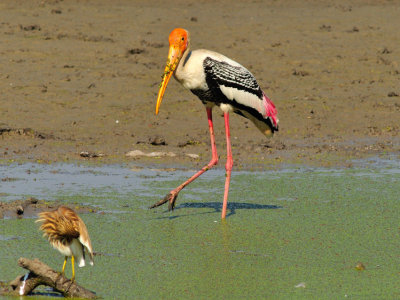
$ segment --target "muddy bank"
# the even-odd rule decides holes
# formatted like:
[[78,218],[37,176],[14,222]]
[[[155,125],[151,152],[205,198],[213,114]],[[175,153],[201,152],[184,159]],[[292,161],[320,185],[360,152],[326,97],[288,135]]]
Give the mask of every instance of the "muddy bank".
[[[107,163],[132,161],[146,164],[203,165],[211,158],[206,113],[200,101],[174,81],[169,84],[158,116],[154,115],[156,96],[168,50],[168,33],[177,26],[190,30],[193,49],[204,48],[220,52],[244,65],[254,74],[262,88],[277,105],[281,128],[272,140],[266,140],[248,120],[236,115],[230,118],[235,168],[263,168],[289,163],[328,165],[346,165],[350,159],[391,152],[400,153],[399,119],[400,115],[399,6],[391,1],[343,1],[328,3],[324,1],[217,2],[175,1],[171,4],[161,1],[50,1],[32,2],[4,0],[0,5],[0,33],[2,37],[0,81],[2,92],[0,96],[0,161],[70,161],[93,160]],[[224,122],[218,109],[214,112],[217,146],[221,161],[225,158]],[[137,149],[145,153],[157,152],[174,153],[174,156],[145,156],[127,157],[126,153]]]
[[65,205],[73,209],[78,213],[83,213],[96,212],[96,209],[88,206],[74,205],[70,205],[59,202],[40,200],[33,197],[29,197],[28,199],[22,200],[17,200],[10,202],[0,202],[0,219],[6,218],[7,219],[36,218],[38,213],[43,211],[47,211],[56,209],[59,205]]

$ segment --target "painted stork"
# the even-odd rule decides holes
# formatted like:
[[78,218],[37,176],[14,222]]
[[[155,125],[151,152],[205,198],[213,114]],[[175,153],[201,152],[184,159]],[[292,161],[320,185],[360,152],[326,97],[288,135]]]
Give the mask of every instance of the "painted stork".
[[42,212],[38,214],[39,218],[36,222],[41,223],[40,229],[45,233],[42,235],[48,238],[50,244],[62,254],[65,256],[62,272],[63,276],[68,257],[71,257],[72,271],[72,276],[71,280],[74,281],[75,277],[74,264],[75,257],[79,263],[79,267],[85,266],[85,248],[89,255],[91,265],[93,265],[93,252],[90,237],[86,226],[80,217],[76,214],[74,210],[64,206],[61,206],[54,211]]
[[230,139],[229,118],[229,112],[234,112],[252,121],[259,130],[266,136],[272,136],[274,132],[278,130],[278,123],[277,112],[273,103],[261,89],[253,75],[244,67],[238,63],[218,53],[204,49],[190,50],[190,38],[188,30],[175,28],[169,36],[169,52],[167,62],[158,94],[156,109],[157,115],[167,84],[173,74],[175,79],[199,98],[205,104],[211,140],[212,158],[208,164],[186,181],[171,191],[161,200],[149,208],[153,208],[169,202],[169,210],[173,210],[179,192],[187,185],[218,163],[218,158],[215,141],[212,117],[212,108],[217,105],[224,113],[227,149],[226,174],[225,189],[222,210],[222,220],[226,215],[227,203],[230,180],[233,163]]

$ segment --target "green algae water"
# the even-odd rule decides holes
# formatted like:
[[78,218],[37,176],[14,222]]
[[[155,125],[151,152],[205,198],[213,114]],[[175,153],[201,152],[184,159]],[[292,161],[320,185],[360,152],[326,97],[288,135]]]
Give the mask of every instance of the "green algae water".
[[[370,161],[361,163],[350,169],[327,169],[289,168],[277,171],[233,172],[226,220],[221,222],[220,213],[225,178],[223,170],[210,170],[180,193],[175,211],[167,212],[167,206],[151,210],[146,209],[192,174],[188,171],[132,170],[124,166],[101,166],[54,165],[50,166],[29,164],[0,166],[1,177],[15,178],[1,183],[1,199],[7,201],[32,196],[47,200],[60,200],[64,202],[91,205],[98,209],[98,213],[81,214],[89,230],[96,255],[94,267],[76,268],[76,281],[106,299],[256,299],[337,299],[341,298],[374,299],[400,298],[399,212],[400,208],[400,160]],[[12,280],[24,271],[16,265],[19,257],[38,258],[57,270],[61,270],[63,257],[42,238],[34,219],[0,219],[0,281]],[[66,275],[71,277],[71,266],[68,260]],[[360,262],[365,266],[365,271],[355,268]]]

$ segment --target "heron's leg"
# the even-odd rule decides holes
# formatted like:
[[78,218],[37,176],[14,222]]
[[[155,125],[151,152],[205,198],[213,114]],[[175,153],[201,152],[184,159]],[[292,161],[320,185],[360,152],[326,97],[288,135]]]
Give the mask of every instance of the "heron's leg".
[[64,273],[67,261],[67,256],[65,256],[65,257],[62,269],[61,274],[64,275]]
[[233,162],[231,144],[230,138],[229,117],[229,113],[225,112],[227,113],[224,113],[225,125],[226,136],[227,152],[227,159],[225,167],[226,169],[226,175],[225,188],[223,202],[222,210],[222,214],[221,216],[224,220],[226,216],[227,204],[229,189],[231,175],[231,171],[233,166]]
[[71,258],[72,270],[72,276],[71,281],[73,282],[75,281],[75,277],[74,264],[74,259],[75,261],[74,256],[73,254]]
[[169,201],[169,210],[174,210],[175,202],[179,192],[187,185],[193,181],[202,174],[210,169],[218,163],[218,158],[215,141],[214,131],[212,117],[212,107],[206,107],[206,109],[208,120],[210,134],[212,154],[212,158],[210,162],[186,181],[170,192],[165,198],[151,206],[150,209],[161,205]]

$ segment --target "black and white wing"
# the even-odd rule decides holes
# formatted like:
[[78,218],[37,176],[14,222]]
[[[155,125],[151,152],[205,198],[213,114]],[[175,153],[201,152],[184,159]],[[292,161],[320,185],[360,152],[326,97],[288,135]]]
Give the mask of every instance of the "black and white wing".
[[201,95],[197,96],[209,96],[209,101],[214,102],[228,104],[233,108],[233,111],[253,121],[260,130],[264,133],[270,129],[272,133],[278,129],[277,125],[276,110],[274,105],[270,99],[264,94],[252,73],[242,66],[230,60],[225,61],[221,60],[217,60],[210,57],[206,57],[203,62],[203,66],[205,74],[205,79],[209,90]]
[[262,92],[256,80],[252,74],[244,67],[239,65],[235,66],[223,61],[218,61],[211,58],[207,57],[203,63],[206,75],[206,81],[210,88],[219,88],[224,87],[238,90],[239,91],[244,91],[250,94],[257,96],[261,101],[262,97]]
[[214,97],[218,95],[218,99],[214,99],[214,100],[222,103],[229,104],[234,108],[235,112],[246,111],[258,118],[262,118],[265,114],[265,109],[263,103],[263,93],[254,76],[244,67],[238,64],[235,65],[225,61],[216,60],[210,57],[204,59],[203,64],[206,82],[211,93]]

